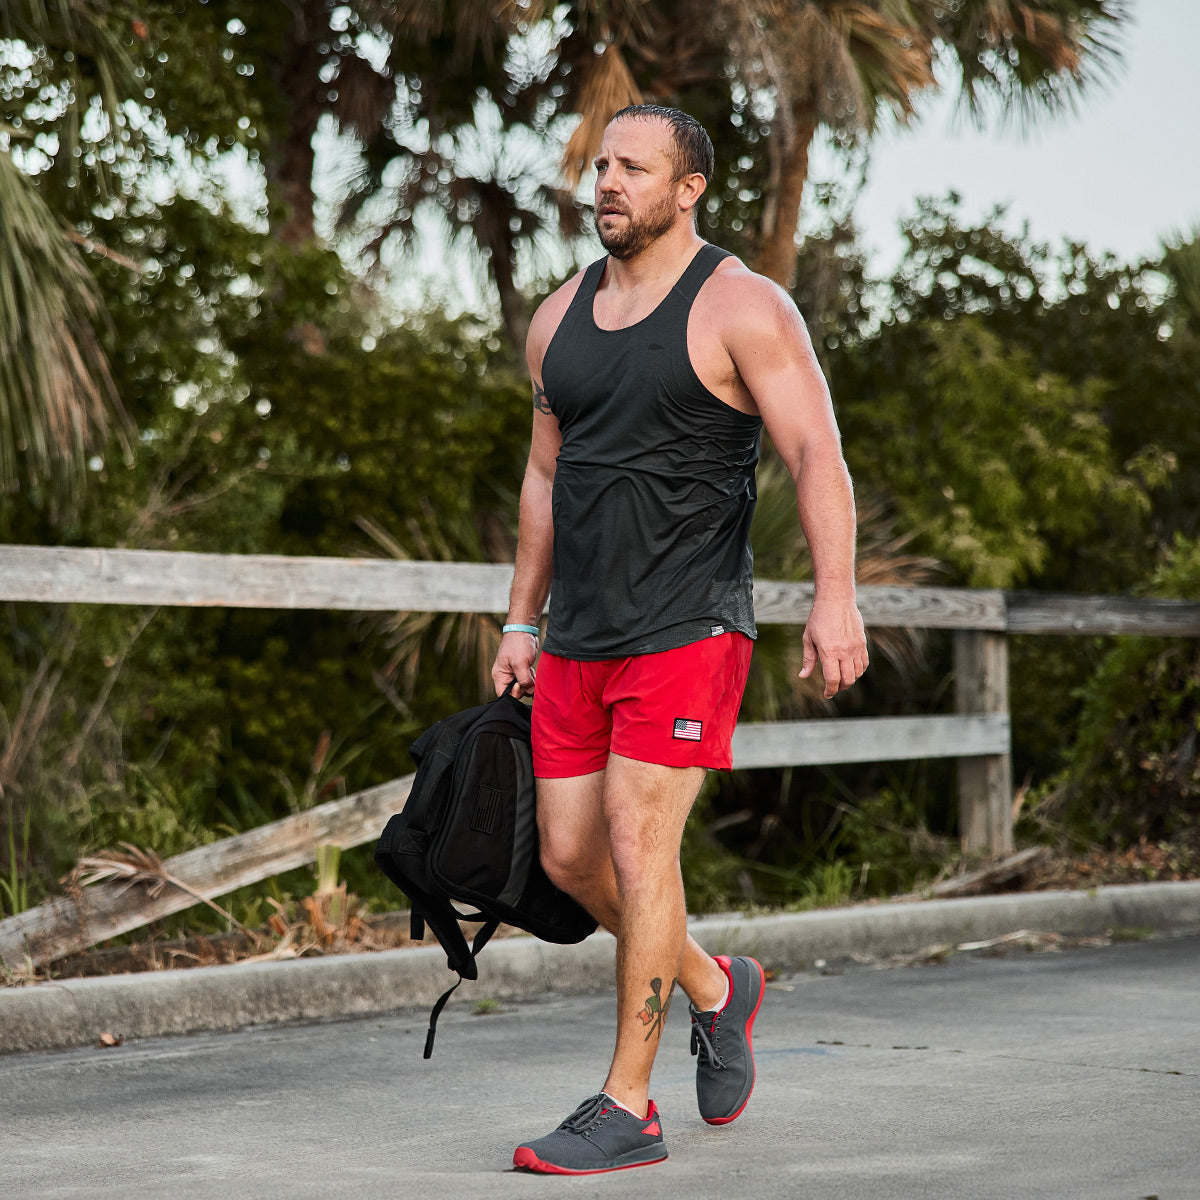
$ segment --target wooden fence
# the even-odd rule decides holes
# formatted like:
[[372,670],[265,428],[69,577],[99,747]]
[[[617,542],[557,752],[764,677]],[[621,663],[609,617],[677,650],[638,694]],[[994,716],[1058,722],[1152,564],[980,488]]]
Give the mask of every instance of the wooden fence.
[[[1014,633],[1200,636],[1200,606],[1198,602],[957,589],[862,586],[859,604],[868,627],[903,627],[953,631],[956,712],[948,715],[739,724],[733,738],[734,769],[954,757],[957,761],[961,835],[965,849],[1005,852],[1012,848],[1012,785],[1007,636]],[[375,611],[506,612],[511,565],[196,554],[175,552],[0,546],[0,601]],[[314,809],[168,861],[171,874],[194,891],[212,897],[309,861],[322,840],[355,846],[376,835],[388,813],[403,807],[411,776]],[[86,915],[75,900],[62,899],[0,923],[0,959],[15,961],[18,948],[46,942],[35,960],[49,961],[78,945],[81,937],[111,936],[196,902],[183,888],[168,889],[153,905],[126,895],[114,884],[89,887]],[[755,607],[759,624],[802,624],[812,600],[811,584],[755,581]],[[73,922],[90,928],[71,939],[62,933]],[[1036,680],[1024,681],[1036,697]]]

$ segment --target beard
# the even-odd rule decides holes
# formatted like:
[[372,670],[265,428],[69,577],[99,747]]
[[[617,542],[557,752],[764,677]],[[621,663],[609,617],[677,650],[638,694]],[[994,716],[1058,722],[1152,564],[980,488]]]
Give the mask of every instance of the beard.
[[668,195],[637,216],[629,212],[624,213],[627,219],[625,225],[606,230],[601,227],[601,217],[598,212],[594,217],[596,231],[605,250],[613,257],[622,261],[635,257],[672,228],[677,218],[677,208],[673,197]]

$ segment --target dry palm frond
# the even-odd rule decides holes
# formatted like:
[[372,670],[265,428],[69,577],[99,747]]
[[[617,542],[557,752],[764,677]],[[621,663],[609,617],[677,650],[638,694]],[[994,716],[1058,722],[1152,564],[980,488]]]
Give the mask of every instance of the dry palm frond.
[[367,140],[378,130],[390,113],[396,97],[396,83],[388,71],[381,72],[365,59],[354,55],[347,55],[340,61],[336,78],[337,97],[333,110],[342,127]]
[[124,851],[112,850],[81,858],[63,881],[70,888],[84,887],[103,882],[120,882],[119,892],[123,893],[135,886],[144,886],[150,900],[157,900],[169,886],[176,887],[211,908],[243,933],[250,933],[232,914],[185,882],[173,875],[156,852],[139,848],[127,842],[121,842]]
[[574,189],[580,182],[599,146],[603,133],[613,114],[628,105],[642,103],[642,95],[618,45],[611,41],[599,57],[586,68],[577,108],[583,118],[569,139],[562,158],[562,168],[569,188]]
[[16,167],[9,154],[0,149],[0,210],[4,215],[4,229],[0,241],[0,489],[13,489],[19,480],[19,451],[24,450],[24,468],[31,482],[56,482],[64,493],[82,478],[84,459],[93,446],[100,445],[111,422],[124,430],[127,423],[93,325],[104,316],[98,289],[68,237],[31,182]]
[[935,34],[951,49],[962,74],[964,107],[978,119],[985,115],[982,99],[989,94],[1000,100],[1004,113],[1024,126],[1040,112],[1070,109],[1090,85],[1110,79],[1121,60],[1119,41],[1127,26],[1128,6],[1121,0],[1093,0],[1087,3],[1069,3],[1064,0],[961,0],[936,11]]
[[504,38],[527,29],[549,14],[554,6],[547,0],[462,0],[449,11],[445,0],[361,0],[357,7],[364,20],[392,33],[425,43],[444,34],[453,15],[455,40],[454,56],[458,65],[469,63],[476,50],[481,49],[486,56],[491,56]]

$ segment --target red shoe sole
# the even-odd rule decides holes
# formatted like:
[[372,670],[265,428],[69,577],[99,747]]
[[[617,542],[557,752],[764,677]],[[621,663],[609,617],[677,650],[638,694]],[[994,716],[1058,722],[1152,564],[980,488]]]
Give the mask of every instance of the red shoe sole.
[[513,1159],[514,1167],[537,1173],[568,1175],[574,1176],[600,1174],[655,1164],[664,1161],[668,1156],[665,1150],[661,1157],[641,1162],[618,1166],[581,1170],[566,1168],[540,1160],[530,1147],[518,1147]]
[[[747,1045],[750,1053],[753,1068],[753,1054],[752,1031],[753,1024],[761,1005],[765,992],[765,974],[761,965],[755,959],[750,959],[758,969],[760,977],[760,987],[758,1001],[746,1024]],[[715,1126],[731,1123],[739,1117],[747,1105],[752,1094],[756,1080],[756,1067],[752,1078],[751,1089],[741,1107],[734,1113],[726,1117],[710,1118],[703,1118],[705,1123]],[[726,958],[726,964],[730,961]]]

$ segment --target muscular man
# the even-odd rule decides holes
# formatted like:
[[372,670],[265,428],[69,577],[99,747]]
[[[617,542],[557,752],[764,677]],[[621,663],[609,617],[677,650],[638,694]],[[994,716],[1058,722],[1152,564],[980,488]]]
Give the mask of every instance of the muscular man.
[[[751,1030],[763,993],[763,969],[751,958],[710,957],[688,935],[679,854],[684,824],[707,770],[731,767],[730,744],[755,635],[749,538],[760,430],[765,427],[796,483],[799,518],[814,561],[815,597],[805,630],[802,677],[821,665],[827,698],[855,682],[867,667],[866,643],[854,592],[854,499],[830,399],[802,319],[786,293],[698,235],[693,215],[711,174],[714,150],[702,126],[678,110],[638,105],[615,114],[595,161],[595,224],[607,256],[570,280],[539,306],[526,345],[534,398],[532,444],[520,500],[519,542],[508,620],[492,674],[499,693],[515,678],[519,693],[533,694],[533,748],[543,862],[551,878],[617,937],[617,1039],[604,1086],[548,1135],[517,1148],[515,1165],[546,1173],[591,1173],[661,1162],[667,1151],[648,1081],[676,984],[690,999],[700,1116],[713,1125],[733,1121],[744,1109],[754,1083]],[[549,595],[549,630],[535,680],[538,622]]]

